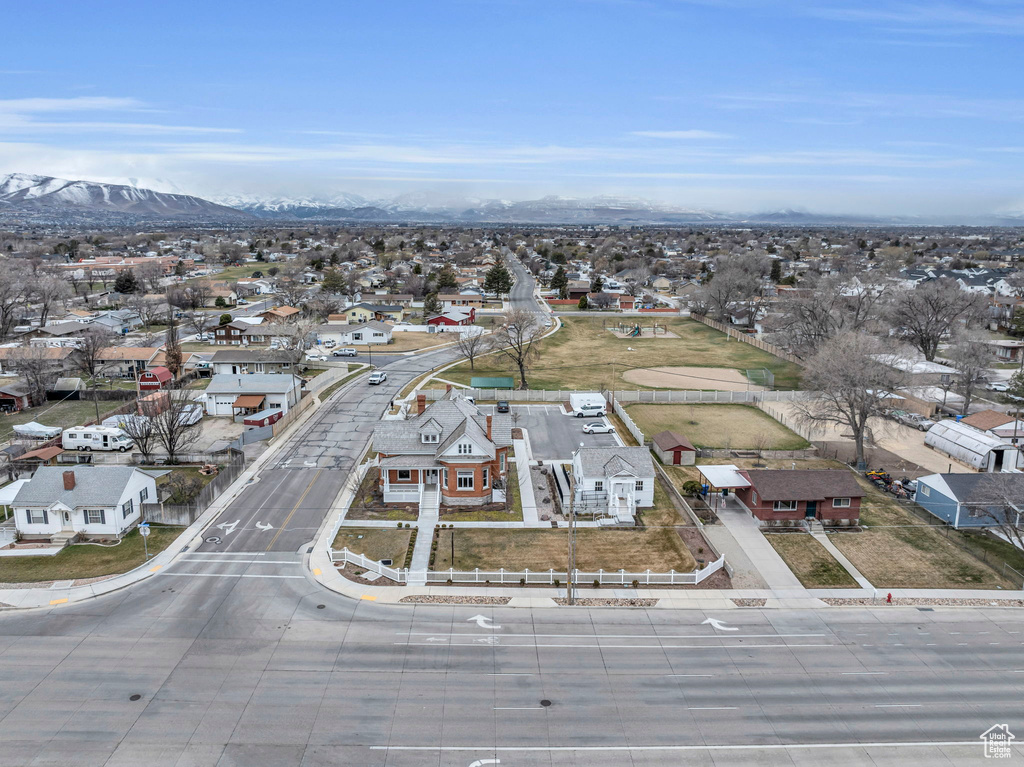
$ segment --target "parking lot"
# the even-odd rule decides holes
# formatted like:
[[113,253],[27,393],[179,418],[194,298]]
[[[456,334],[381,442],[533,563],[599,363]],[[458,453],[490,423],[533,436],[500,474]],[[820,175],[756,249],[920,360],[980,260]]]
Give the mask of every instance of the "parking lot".
[[[586,434],[581,431],[585,423],[598,422],[606,422],[604,418],[577,419],[563,414],[559,406],[539,405],[512,405],[512,412],[518,414],[518,422],[514,422],[516,427],[525,429],[528,434],[534,459],[539,461],[562,460],[570,459],[574,450],[582,443],[588,447],[613,447],[621,444],[614,433],[602,434]],[[480,410],[485,413],[494,413],[494,405],[481,405]]]

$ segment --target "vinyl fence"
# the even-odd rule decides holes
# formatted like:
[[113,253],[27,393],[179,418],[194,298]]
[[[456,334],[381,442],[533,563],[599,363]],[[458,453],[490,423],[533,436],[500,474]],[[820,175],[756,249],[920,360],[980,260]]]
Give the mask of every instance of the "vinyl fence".
[[[464,571],[451,569],[447,571],[414,571],[407,568],[393,568],[344,549],[330,551],[332,561],[336,564],[350,563],[381,575],[399,583],[423,581],[430,583],[531,584],[561,585],[567,583],[566,571],[533,571],[529,570],[517,571],[500,569],[495,571],[480,570]],[[635,581],[639,586],[652,585],[696,585],[725,566],[725,559],[721,555],[718,559],[693,572],[681,573],[671,570],[666,573],[647,570],[641,572],[613,571],[599,570],[595,572],[574,570],[574,584],[585,585],[596,581],[601,585],[631,586]]]
[[642,430],[636,425],[618,399],[613,400],[613,411],[621,420],[629,432],[637,442],[641,446],[645,445],[645,436]]

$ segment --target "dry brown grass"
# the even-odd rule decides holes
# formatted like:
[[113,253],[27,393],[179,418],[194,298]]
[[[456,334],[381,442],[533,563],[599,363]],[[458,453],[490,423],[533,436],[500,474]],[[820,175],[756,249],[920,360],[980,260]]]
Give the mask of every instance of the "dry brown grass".
[[802,533],[789,533],[785,534],[770,534],[765,537],[805,587],[810,588],[857,588],[858,584],[842,565],[812,536]]
[[697,447],[744,449],[757,449],[760,435],[764,435],[764,443],[760,446],[766,450],[798,450],[808,447],[808,442],[757,408],[745,405],[703,404],[685,405],[633,404],[626,407],[627,413],[648,437],[668,429],[684,435]]
[[[564,530],[457,529],[440,531],[434,569],[495,570],[502,567],[508,570],[565,570],[567,563],[568,531]],[[615,530],[581,529],[577,536],[577,567],[582,570],[626,570],[632,572],[647,570],[666,572],[671,569],[681,572],[691,572],[696,566],[695,559],[672,528]],[[454,566],[451,555],[453,534],[454,536]]]
[[342,527],[336,536],[333,545],[334,549],[346,548],[350,551],[376,560],[391,559],[396,567],[404,566],[412,534],[411,529],[393,529]]

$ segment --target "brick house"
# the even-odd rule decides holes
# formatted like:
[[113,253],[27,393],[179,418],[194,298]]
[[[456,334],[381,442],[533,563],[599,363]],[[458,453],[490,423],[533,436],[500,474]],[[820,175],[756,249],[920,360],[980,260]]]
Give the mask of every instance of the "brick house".
[[829,526],[855,525],[859,523],[859,510],[865,493],[851,472],[844,470],[759,470],[740,470],[739,474],[749,482],[749,487],[735,487],[735,497],[765,526],[798,526],[806,519],[816,519]]
[[476,311],[473,307],[466,310],[448,310],[441,314],[432,317],[426,320],[426,324],[437,326],[466,326],[474,324],[475,321]]
[[392,420],[375,424],[372,448],[379,453],[380,484],[385,502],[416,502],[426,506],[436,502],[438,491],[441,503],[452,505],[482,505],[504,498],[504,483],[508,468],[508,452],[511,445],[511,418],[508,414],[484,415],[471,403],[456,394],[425,407],[425,395],[418,395],[417,414],[404,421]]

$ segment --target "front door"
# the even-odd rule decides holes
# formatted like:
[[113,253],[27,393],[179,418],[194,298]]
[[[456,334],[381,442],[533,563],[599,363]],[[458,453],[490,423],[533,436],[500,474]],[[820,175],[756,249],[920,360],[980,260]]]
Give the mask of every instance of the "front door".
[[806,505],[805,518],[815,518],[816,516],[817,501],[808,501]]
[[424,485],[436,485],[438,482],[438,469],[425,469],[424,472]]
[[61,527],[62,531],[73,531],[73,526],[71,520],[71,515],[70,511],[63,511],[61,519],[62,523]]

